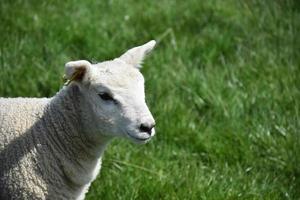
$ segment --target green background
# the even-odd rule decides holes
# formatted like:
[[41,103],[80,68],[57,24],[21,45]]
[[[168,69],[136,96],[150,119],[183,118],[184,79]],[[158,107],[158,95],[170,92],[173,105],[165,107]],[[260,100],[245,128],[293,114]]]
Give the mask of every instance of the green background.
[[90,188],[87,199],[212,199],[300,199],[300,115],[300,3],[296,0],[215,0],[203,1],[197,0],[175,1],[159,0],[129,1],[115,0],[106,1],[54,0],[0,0],[0,96],[11,97],[22,96],[51,97],[62,87],[62,77],[65,63],[71,60],[86,59],[94,62],[115,58],[131,47],[142,44],[152,39],[158,40],[157,47],[147,59],[142,70],[146,80],[146,91],[147,101],[157,123],[157,134],[151,142],[145,145],[137,145],[125,140],[114,140],[105,153],[101,172]]

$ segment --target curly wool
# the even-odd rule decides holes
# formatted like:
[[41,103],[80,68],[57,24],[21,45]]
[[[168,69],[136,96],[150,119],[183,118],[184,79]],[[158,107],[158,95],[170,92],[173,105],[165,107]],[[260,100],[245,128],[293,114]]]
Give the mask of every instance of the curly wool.
[[0,199],[84,199],[84,195],[88,188],[91,182],[96,176],[100,168],[101,156],[105,146],[105,142],[100,146],[96,146],[82,133],[84,133],[81,121],[83,116],[79,105],[81,99],[80,92],[77,86],[74,85],[63,89],[55,96],[49,99],[45,98],[0,98],[0,190]]

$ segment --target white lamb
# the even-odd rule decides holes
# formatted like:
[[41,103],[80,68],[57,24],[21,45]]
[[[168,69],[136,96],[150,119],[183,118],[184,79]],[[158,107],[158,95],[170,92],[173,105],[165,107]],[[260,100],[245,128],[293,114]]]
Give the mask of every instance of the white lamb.
[[151,41],[143,45],[130,49],[120,57],[110,61],[92,64],[84,60],[68,62],[65,67],[66,78],[69,79],[69,84],[61,89],[53,98],[0,98],[0,199],[83,199],[91,183],[97,175],[100,169],[102,153],[111,139],[117,136],[126,137],[138,143],[144,143],[150,140],[155,133],[154,128],[155,122],[145,102],[144,89],[144,80],[142,75],[138,70],[143,59],[155,46],[155,41]]

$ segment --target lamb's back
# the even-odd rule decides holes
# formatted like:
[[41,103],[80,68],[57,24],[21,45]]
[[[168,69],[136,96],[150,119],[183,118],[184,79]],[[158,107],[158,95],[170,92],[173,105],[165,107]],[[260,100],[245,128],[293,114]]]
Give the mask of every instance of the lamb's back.
[[[31,164],[37,162],[36,150],[33,146],[34,140],[38,137],[33,137],[32,130],[31,130],[42,116],[49,101],[47,98],[0,98],[0,159],[2,163],[0,167],[0,198],[11,199],[9,198],[18,199],[28,199],[33,198],[33,193],[38,200],[39,196],[42,200],[44,191],[39,187],[30,186],[30,184],[36,183],[43,184],[41,179],[35,177],[36,171]],[[29,190],[34,189],[34,192]]]
[[49,101],[49,99],[45,98],[0,98],[0,150],[8,143],[12,140],[20,136],[33,126],[36,121],[42,117],[45,108]]
[[[65,149],[68,139],[65,144],[58,138],[57,131],[62,130],[62,125],[66,123],[61,121],[64,117],[59,116],[66,111],[60,110],[56,113],[57,110],[52,110],[54,105],[53,99],[25,98],[0,98],[0,199],[39,199],[43,200],[48,199],[75,199],[83,190],[84,185],[76,183],[70,177],[75,169],[76,160],[72,160],[71,157],[66,155],[72,153],[71,146]],[[83,170],[82,166],[78,165],[79,170]]]

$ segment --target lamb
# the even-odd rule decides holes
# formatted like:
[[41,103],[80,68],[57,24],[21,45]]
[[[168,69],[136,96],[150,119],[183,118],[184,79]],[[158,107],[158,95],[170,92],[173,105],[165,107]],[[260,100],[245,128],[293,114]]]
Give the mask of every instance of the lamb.
[[156,42],[153,40],[143,45],[130,49],[118,58],[96,64],[92,64],[85,60],[72,61],[65,64],[65,74],[68,82],[53,98],[0,98],[0,199],[84,199],[90,185],[97,175],[100,169],[103,152],[111,140],[116,137],[124,137],[138,143],[146,143],[155,135],[155,121],[145,102],[144,87],[144,79],[139,70],[142,60],[154,47]]

